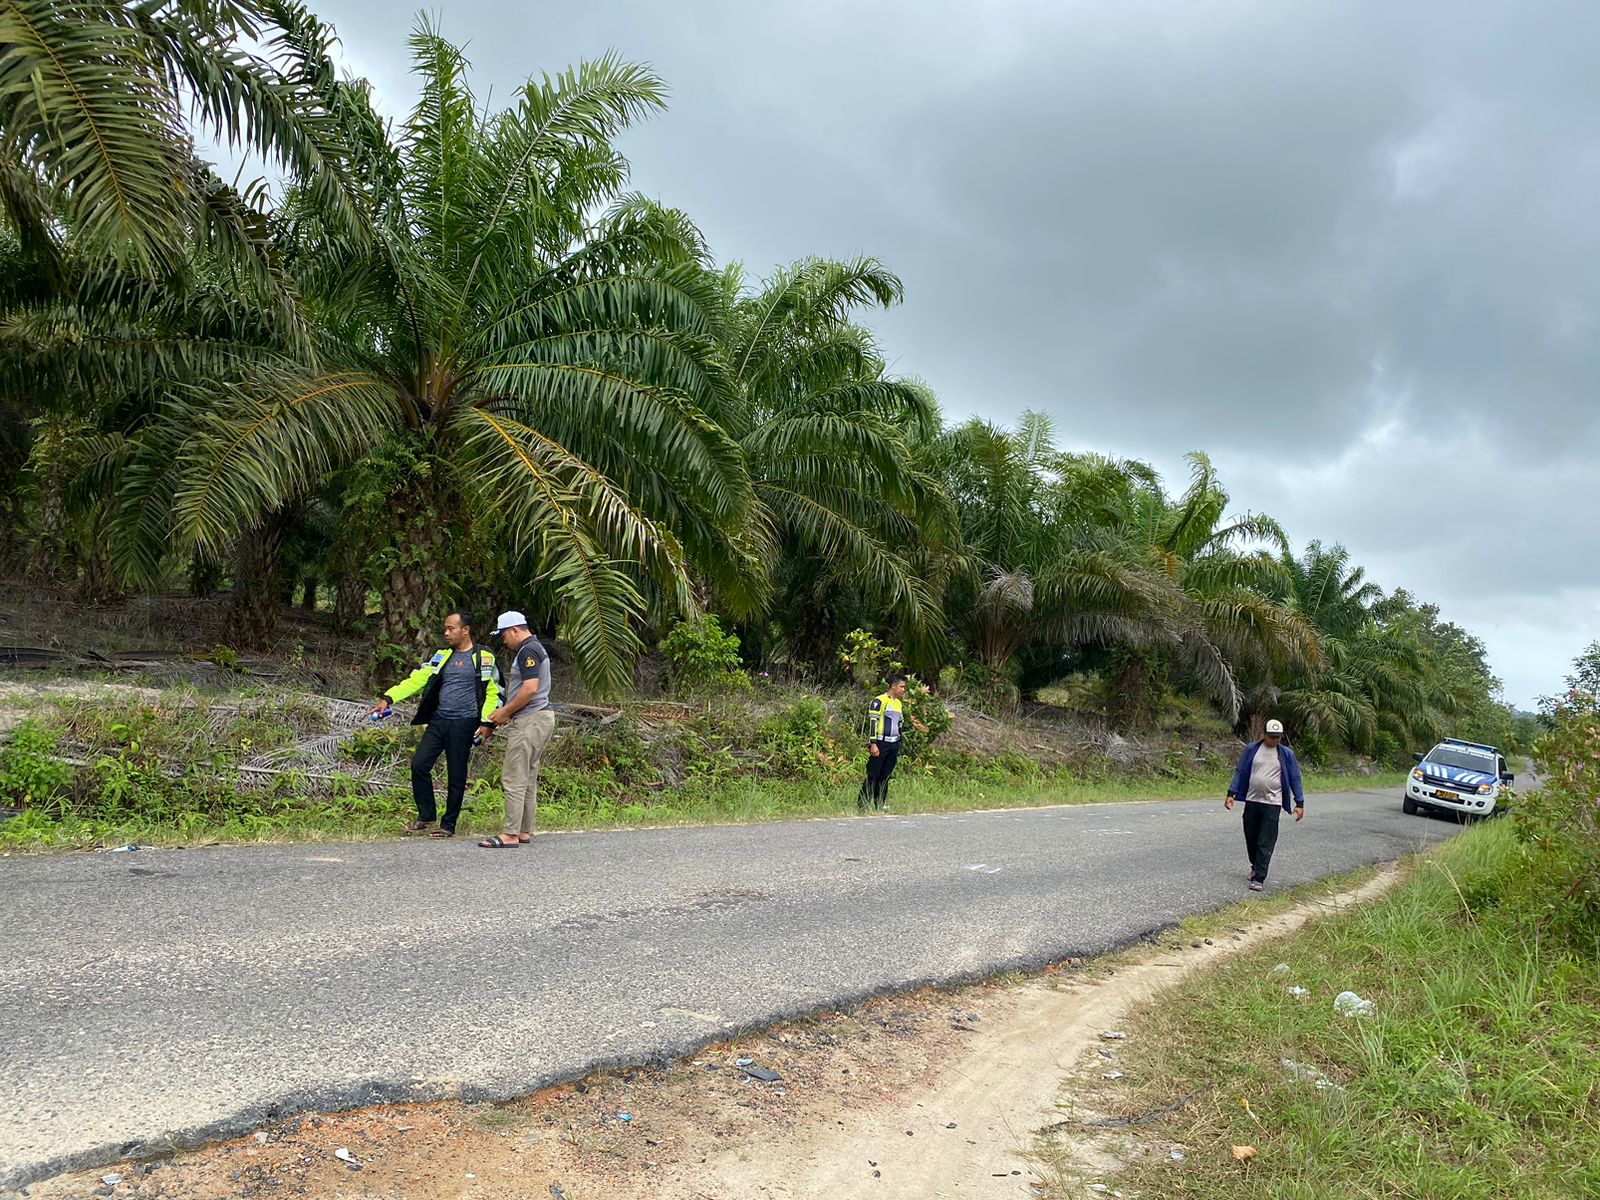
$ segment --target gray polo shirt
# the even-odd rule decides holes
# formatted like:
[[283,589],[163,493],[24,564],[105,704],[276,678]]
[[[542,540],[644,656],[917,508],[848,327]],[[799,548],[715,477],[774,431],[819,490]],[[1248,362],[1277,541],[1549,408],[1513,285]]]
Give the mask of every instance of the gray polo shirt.
[[481,713],[478,691],[479,678],[473,652],[454,651],[440,667],[441,686],[435,718],[460,720],[480,718]]
[[551,686],[551,671],[548,653],[535,636],[531,636],[518,647],[511,658],[505,703],[510,703],[518,694],[525,681],[535,684],[534,694],[527,704],[512,716],[513,722],[527,714],[548,709]]

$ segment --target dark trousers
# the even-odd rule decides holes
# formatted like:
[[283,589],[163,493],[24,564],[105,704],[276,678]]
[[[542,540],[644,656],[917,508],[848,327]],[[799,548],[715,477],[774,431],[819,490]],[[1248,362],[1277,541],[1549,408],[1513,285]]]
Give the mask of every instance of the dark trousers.
[[870,803],[873,808],[882,809],[887,803],[889,780],[896,765],[900,750],[899,741],[888,742],[879,741],[871,743],[879,748],[877,756],[868,755],[866,777],[858,796],[858,811],[865,811]]
[[463,804],[472,739],[480,723],[479,719],[435,719],[429,723],[411,760],[412,788],[420,822],[434,822],[437,813],[432,768],[442,752],[445,756],[447,767],[447,795],[445,813],[440,827],[454,831]]
[[1252,879],[1258,882],[1265,882],[1278,835],[1282,808],[1277,804],[1252,803],[1247,801],[1243,803],[1243,826],[1246,845],[1252,869]]

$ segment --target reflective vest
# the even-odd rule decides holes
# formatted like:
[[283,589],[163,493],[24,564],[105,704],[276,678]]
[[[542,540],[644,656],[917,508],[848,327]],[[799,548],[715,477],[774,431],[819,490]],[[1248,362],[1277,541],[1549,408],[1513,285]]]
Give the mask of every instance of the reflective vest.
[[903,702],[886,692],[873,699],[869,704],[868,721],[868,738],[873,741],[896,742],[900,740],[903,717]]
[[[424,693],[411,724],[424,726],[431,720],[436,710],[443,680],[439,672],[454,652],[446,648],[437,651],[420,667],[384,693],[390,700],[399,701],[406,699],[420,691]],[[478,673],[477,689],[482,719],[486,722],[499,703],[499,670],[493,653],[475,644],[472,654]]]

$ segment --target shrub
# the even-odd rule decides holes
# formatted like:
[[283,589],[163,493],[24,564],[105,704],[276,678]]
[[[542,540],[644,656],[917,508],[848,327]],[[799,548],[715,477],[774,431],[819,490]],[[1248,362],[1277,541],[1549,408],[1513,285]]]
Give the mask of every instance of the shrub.
[[903,665],[898,659],[898,652],[867,631],[859,628],[848,633],[839,652],[839,663],[856,683],[870,690],[880,687],[889,674],[903,670]]
[[72,768],[58,757],[58,736],[50,729],[30,720],[22,723],[14,730],[11,740],[0,748],[0,799],[15,807],[57,813],[66,807],[73,773]]
[[829,718],[826,705],[819,697],[804,697],[780,712],[768,716],[758,725],[756,741],[760,749],[769,755],[770,769],[779,776],[806,778],[818,777],[826,773],[831,742],[828,734]]
[[750,682],[739,661],[740,641],[736,634],[724,631],[716,615],[708,614],[693,622],[678,622],[661,642],[660,647],[667,660],[671,687],[681,694],[700,694],[749,689]]
[[[942,700],[914,676],[908,678],[903,705],[906,720],[902,730],[902,754],[909,759],[915,759],[927,753],[952,727],[952,716]],[[917,721],[927,728],[925,732],[917,727]]]
[[1534,755],[1547,777],[1539,789],[1518,796],[1511,810],[1517,835],[1536,860],[1533,875],[1544,891],[1548,920],[1586,941],[1600,935],[1600,701],[1576,689],[1563,698],[1547,701],[1545,709],[1550,728],[1535,744]]

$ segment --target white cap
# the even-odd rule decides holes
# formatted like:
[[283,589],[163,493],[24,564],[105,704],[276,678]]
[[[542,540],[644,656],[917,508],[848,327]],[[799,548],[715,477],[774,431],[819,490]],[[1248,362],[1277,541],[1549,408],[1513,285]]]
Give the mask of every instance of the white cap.
[[1271,719],[1266,722],[1264,733],[1282,735],[1285,730],[1281,721],[1277,719]]
[[517,626],[526,626],[528,622],[526,617],[522,612],[514,610],[500,613],[495,626],[490,634],[499,634]]

